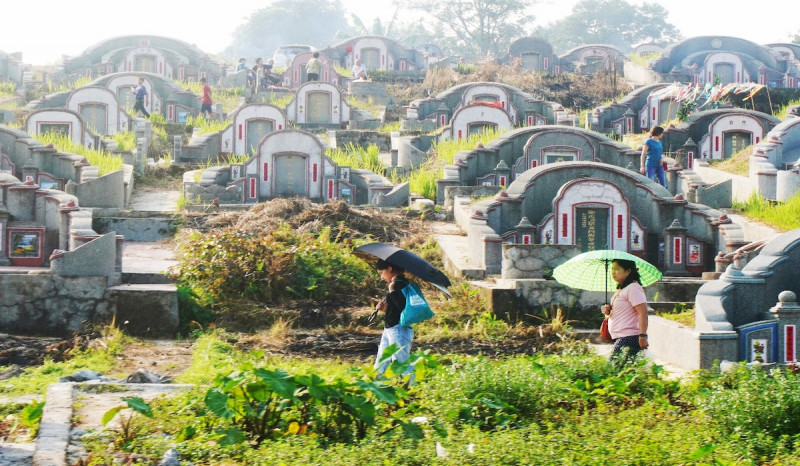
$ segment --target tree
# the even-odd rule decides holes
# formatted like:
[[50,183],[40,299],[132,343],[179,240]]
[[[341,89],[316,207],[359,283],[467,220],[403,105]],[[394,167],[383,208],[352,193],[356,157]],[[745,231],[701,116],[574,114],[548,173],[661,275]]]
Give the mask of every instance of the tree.
[[671,42],[681,38],[677,28],[666,21],[667,11],[660,5],[653,3],[646,3],[637,7],[624,0],[581,0],[573,9],[570,15],[545,27],[537,29],[536,34],[548,40],[558,52],[562,53],[577,46],[596,43],[613,45],[625,51],[630,50],[634,44],[646,42]]
[[469,55],[500,55],[505,54],[511,41],[527,34],[528,26],[534,17],[526,12],[538,0],[441,0],[433,2],[429,0],[410,0],[405,4],[408,8],[427,13],[425,17],[432,17],[442,26],[441,31],[445,34],[440,45],[444,49]]
[[321,47],[328,45],[337,36],[337,32],[348,28],[345,11],[339,0],[275,0],[270,5],[255,12],[233,32],[234,39],[223,53],[227,58],[235,60],[239,57],[269,57],[278,46],[288,44],[303,44]]

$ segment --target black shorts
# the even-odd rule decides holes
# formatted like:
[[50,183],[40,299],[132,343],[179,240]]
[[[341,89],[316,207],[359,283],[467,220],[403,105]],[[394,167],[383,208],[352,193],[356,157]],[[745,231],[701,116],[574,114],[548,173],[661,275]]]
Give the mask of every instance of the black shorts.
[[201,107],[200,113],[209,113],[213,114],[213,112],[211,104],[202,104]]

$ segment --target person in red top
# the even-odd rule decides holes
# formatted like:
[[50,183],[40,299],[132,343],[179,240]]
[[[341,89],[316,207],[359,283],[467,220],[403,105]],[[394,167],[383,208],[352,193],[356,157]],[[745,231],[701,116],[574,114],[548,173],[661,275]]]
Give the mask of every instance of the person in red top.
[[203,77],[199,81],[203,86],[203,92],[201,100],[201,108],[200,113],[204,115],[208,119],[213,116],[212,103],[211,88],[207,84],[207,80]]

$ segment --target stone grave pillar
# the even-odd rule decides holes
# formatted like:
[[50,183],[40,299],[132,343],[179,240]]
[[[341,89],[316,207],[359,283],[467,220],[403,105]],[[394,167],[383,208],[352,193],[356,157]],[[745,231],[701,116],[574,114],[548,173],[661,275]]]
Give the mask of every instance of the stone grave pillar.
[[[2,238],[7,238],[7,230],[10,214],[3,204],[0,202],[0,234]],[[0,241],[0,266],[6,266],[11,265],[5,245],[5,241]]]
[[25,182],[31,181],[36,182],[38,173],[38,168],[33,162],[30,158],[23,167],[22,170],[22,181]]
[[518,225],[515,226],[516,234],[516,244],[533,244],[536,242],[534,240],[536,232],[536,227],[530,223],[527,217],[523,216]]
[[689,137],[682,147],[684,150],[684,152],[686,159],[684,162],[684,166],[689,170],[694,170],[694,161],[697,154],[698,147],[696,143]]
[[500,160],[500,161],[494,170],[496,183],[497,186],[506,187],[511,183],[510,176],[511,170],[508,166],[504,160]]
[[59,206],[60,221],[59,226],[59,242],[58,249],[64,250],[68,250],[69,246],[71,223],[71,219],[72,213],[80,210],[80,209],[76,202],[71,200]]
[[665,276],[690,276],[685,267],[686,263],[685,250],[686,252],[686,228],[681,225],[678,219],[674,219],[671,225],[665,229]]
[[179,162],[181,157],[182,136],[176,134],[173,138],[172,161],[175,162]]
[[778,297],[778,303],[769,310],[775,317],[778,322],[778,342],[777,340],[778,363],[790,363],[797,362],[797,353],[798,349],[797,336],[797,331],[800,326],[800,306],[797,302],[796,294],[791,291],[787,290],[780,293]]

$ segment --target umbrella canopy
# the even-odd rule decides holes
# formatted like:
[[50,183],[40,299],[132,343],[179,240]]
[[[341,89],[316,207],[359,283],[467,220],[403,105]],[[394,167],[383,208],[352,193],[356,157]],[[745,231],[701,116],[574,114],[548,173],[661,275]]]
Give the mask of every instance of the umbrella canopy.
[[373,243],[357,247],[354,252],[357,256],[369,262],[376,261],[380,259],[402,268],[419,278],[432,284],[449,295],[447,289],[451,284],[449,280],[443,273],[421,257],[407,250],[385,243]]
[[606,291],[606,301],[608,301],[608,288],[615,288],[617,284],[612,278],[609,272],[610,264],[614,259],[623,259],[635,262],[639,272],[642,286],[648,286],[662,279],[662,273],[654,266],[648,262],[638,257],[623,251],[611,250],[596,250],[580,254],[553,269],[553,277],[560,283],[575,288],[591,291]]

